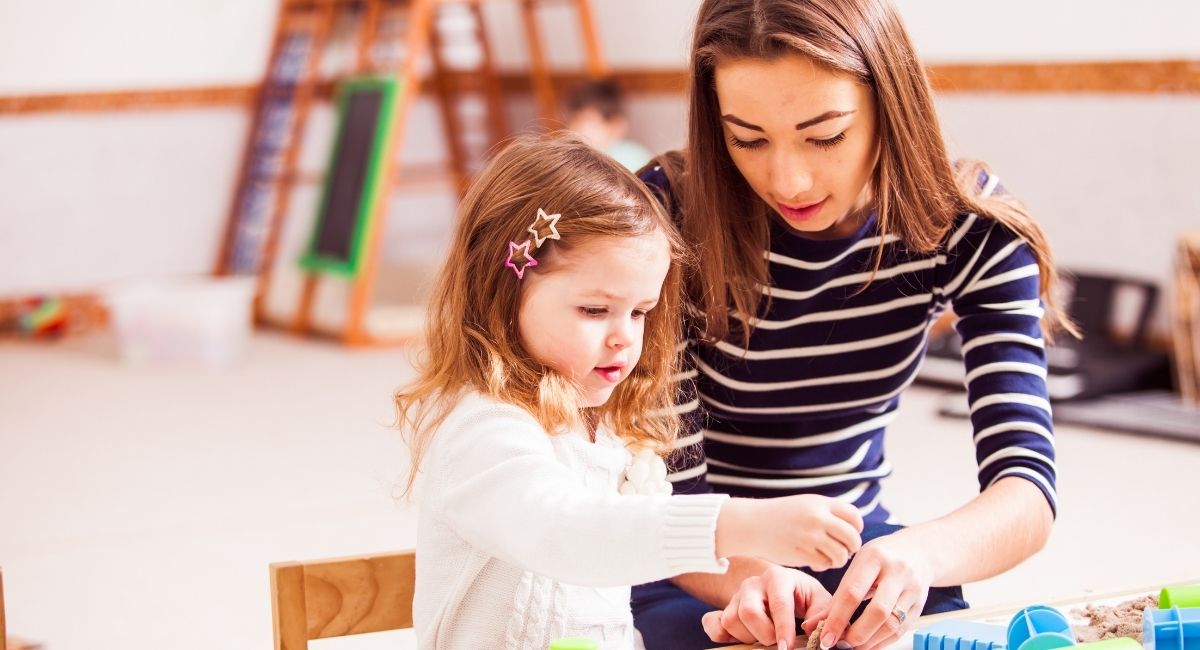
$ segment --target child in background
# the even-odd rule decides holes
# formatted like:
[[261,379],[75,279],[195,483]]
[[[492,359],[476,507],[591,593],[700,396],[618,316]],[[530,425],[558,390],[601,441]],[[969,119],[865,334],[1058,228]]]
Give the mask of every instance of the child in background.
[[573,90],[566,100],[566,118],[567,128],[577,133],[590,145],[610,155],[631,171],[638,170],[650,160],[652,155],[646,148],[627,137],[629,126],[624,104],[624,98],[619,86],[612,80],[592,80],[585,82]]
[[[426,352],[413,382],[395,395],[399,419],[413,457],[408,491],[420,471],[416,590],[413,615],[420,648],[545,649],[553,639],[566,636],[590,637],[603,648],[634,648],[629,586],[686,572],[724,572],[728,555],[755,555],[793,566],[840,567],[858,547],[862,521],[856,509],[840,501],[812,495],[779,499],[732,499],[720,494],[671,496],[660,455],[671,451],[680,422],[672,410],[682,309],[679,262],[681,242],[663,208],[632,174],[574,137],[520,137],[496,155],[474,183],[461,205],[454,237],[428,310]],[[797,590],[797,613],[829,597],[814,580],[811,591]]]

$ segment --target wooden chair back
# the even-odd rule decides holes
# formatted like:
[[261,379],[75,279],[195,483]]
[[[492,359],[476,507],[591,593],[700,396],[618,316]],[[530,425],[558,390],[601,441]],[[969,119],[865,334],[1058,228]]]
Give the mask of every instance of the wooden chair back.
[[402,552],[308,561],[273,563],[270,567],[274,645],[275,650],[307,650],[309,640],[413,627],[412,608],[415,580],[415,552]]

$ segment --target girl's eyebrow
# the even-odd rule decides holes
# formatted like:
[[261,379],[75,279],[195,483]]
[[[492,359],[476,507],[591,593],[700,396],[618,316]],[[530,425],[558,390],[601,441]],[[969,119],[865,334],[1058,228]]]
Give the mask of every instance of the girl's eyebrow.
[[[602,289],[594,289],[592,290],[582,292],[581,296],[586,298],[597,297],[612,301],[618,301],[622,299],[622,296],[616,295]],[[653,298],[648,298],[639,302],[638,304],[642,304],[657,303],[660,299],[660,297],[656,296]]]
[[594,289],[582,292],[582,295],[586,297],[599,297],[610,300],[615,300],[620,298],[620,296],[601,289]]
[[[801,122],[795,125],[795,130],[802,130],[823,122],[855,113],[857,111],[852,110],[848,111],[828,111],[818,116]],[[751,130],[762,132],[765,130],[761,127],[747,122],[731,114],[724,114],[720,119]]]

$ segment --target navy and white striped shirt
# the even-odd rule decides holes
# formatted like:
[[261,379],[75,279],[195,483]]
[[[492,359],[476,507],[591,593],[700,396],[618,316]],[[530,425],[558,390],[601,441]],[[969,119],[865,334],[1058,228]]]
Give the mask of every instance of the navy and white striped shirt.
[[[836,240],[809,240],[772,221],[768,281],[747,351],[739,341],[709,345],[687,341],[685,378],[695,380],[681,392],[678,410],[689,424],[677,442],[670,475],[677,494],[715,490],[739,496],[768,497],[811,492],[854,502],[868,523],[886,522],[890,515],[881,503],[881,480],[892,472],[883,450],[884,430],[896,417],[901,392],[912,382],[924,357],[929,329],[944,310],[953,305],[966,363],[968,393],[981,490],[1004,476],[1019,476],[1037,484],[1056,511],[1054,447],[1040,319],[1039,273],[1032,251],[1014,233],[991,219],[966,214],[957,219],[941,245],[931,253],[912,252],[894,235],[883,235],[885,250],[882,266],[866,290],[859,291],[871,273],[881,236],[873,215],[852,237]],[[670,188],[660,167],[642,174],[647,185],[669,194]],[[985,196],[996,188],[995,178],[983,178]]]

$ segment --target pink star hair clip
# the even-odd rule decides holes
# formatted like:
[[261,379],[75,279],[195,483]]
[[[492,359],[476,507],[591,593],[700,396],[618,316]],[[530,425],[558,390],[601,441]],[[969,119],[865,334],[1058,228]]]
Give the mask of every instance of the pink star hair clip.
[[[531,244],[530,240],[526,240],[520,244],[510,241],[509,244],[509,253],[506,261],[505,266],[513,270],[519,280],[523,279],[523,275],[526,269],[538,264],[537,260],[531,255],[529,249]],[[520,257],[514,262],[514,258],[517,254],[520,250]]]
[[[549,239],[560,240],[561,236],[557,228],[557,223],[562,214],[547,215],[543,209],[539,208],[533,224],[526,230],[533,236],[519,244],[513,241],[509,241],[509,252],[504,266],[512,269],[518,278],[522,281],[525,270],[530,267],[539,265],[537,261],[532,255],[531,248],[539,248]],[[543,229],[549,229],[549,234],[543,235]]]

